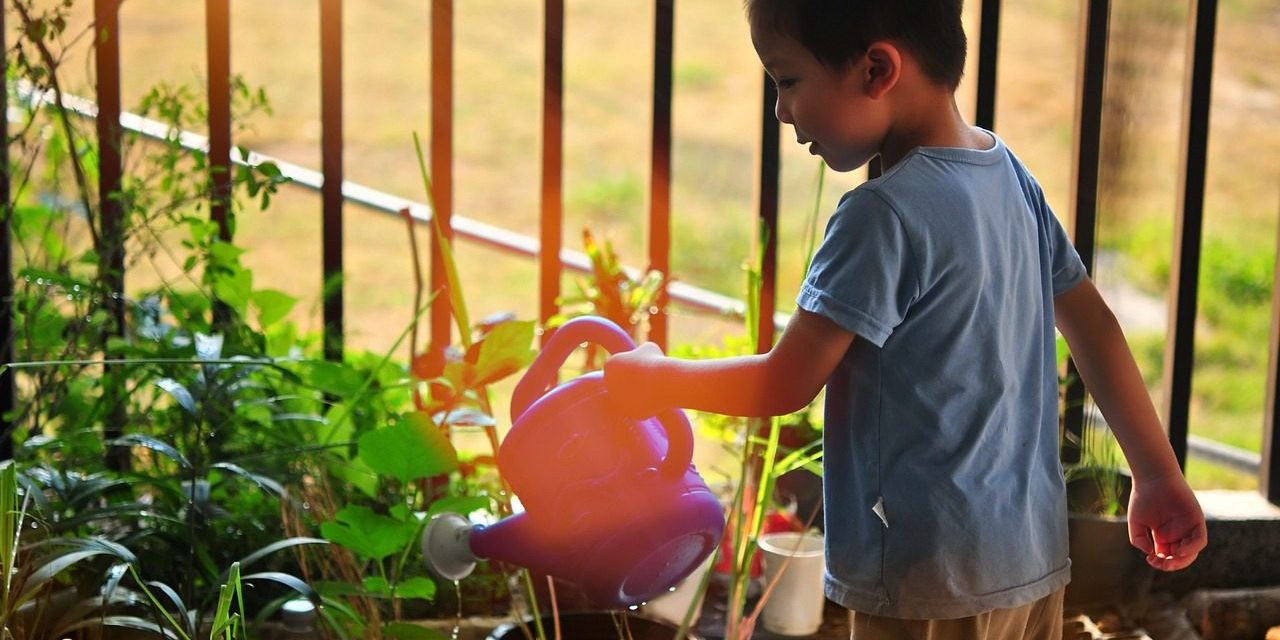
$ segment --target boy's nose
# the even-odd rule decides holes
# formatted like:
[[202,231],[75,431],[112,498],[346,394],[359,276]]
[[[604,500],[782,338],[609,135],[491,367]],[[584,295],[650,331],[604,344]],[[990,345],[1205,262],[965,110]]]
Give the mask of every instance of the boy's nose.
[[781,122],[785,124],[794,124],[792,120],[792,114],[781,98],[778,98],[775,103],[775,117]]

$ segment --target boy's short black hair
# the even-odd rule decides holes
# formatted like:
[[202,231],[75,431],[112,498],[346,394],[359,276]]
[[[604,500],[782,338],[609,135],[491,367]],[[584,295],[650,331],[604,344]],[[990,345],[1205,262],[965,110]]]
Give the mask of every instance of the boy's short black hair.
[[908,51],[917,60],[925,74],[935,81],[952,89],[958,86],[964,69],[967,43],[961,19],[963,0],[745,0],[748,19],[753,26],[768,28],[797,41],[829,68],[843,69],[866,51],[869,45],[879,40],[891,40]]

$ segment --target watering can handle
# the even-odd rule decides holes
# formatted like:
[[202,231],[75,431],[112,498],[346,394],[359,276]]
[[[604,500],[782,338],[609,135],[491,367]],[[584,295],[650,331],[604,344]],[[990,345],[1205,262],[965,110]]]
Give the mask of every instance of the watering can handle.
[[[633,349],[637,346],[630,336],[614,322],[598,316],[580,316],[565,323],[551,336],[513,391],[511,410],[512,421],[517,420],[533,402],[544,395],[555,384],[558,371],[570,354],[582,343],[598,344],[612,354]],[[691,462],[693,447],[692,430],[686,416],[676,408],[660,413],[657,417],[668,437],[667,455],[660,467],[661,473],[675,475],[682,474]]]

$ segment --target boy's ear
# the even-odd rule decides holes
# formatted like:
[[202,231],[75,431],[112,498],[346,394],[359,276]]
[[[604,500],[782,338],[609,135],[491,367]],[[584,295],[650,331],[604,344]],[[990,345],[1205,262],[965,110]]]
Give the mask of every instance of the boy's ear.
[[878,41],[870,45],[864,55],[866,63],[863,80],[865,89],[869,98],[878,99],[882,97],[896,85],[901,75],[903,62],[900,49],[892,43],[887,41]]

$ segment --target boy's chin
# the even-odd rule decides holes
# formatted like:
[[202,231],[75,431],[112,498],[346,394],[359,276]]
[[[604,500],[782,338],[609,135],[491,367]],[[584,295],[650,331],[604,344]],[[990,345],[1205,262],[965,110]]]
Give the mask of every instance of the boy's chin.
[[828,168],[834,171],[843,173],[850,172],[860,169],[866,165],[873,158],[869,157],[847,158],[830,158],[824,157],[823,159]]

